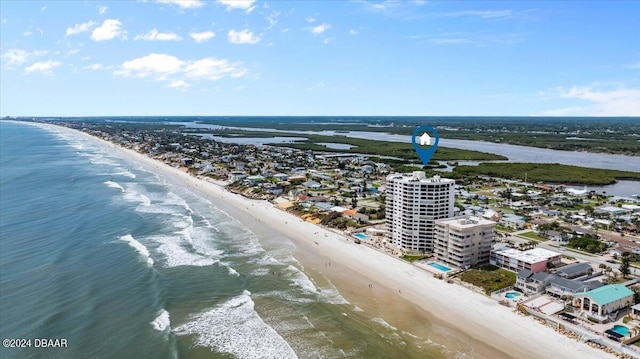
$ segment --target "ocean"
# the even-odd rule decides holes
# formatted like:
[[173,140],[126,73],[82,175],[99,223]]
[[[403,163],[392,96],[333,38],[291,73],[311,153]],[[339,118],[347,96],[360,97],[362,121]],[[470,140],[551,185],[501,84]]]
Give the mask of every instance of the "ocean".
[[1,358],[335,358],[452,358],[462,356],[457,351],[390,326],[383,318],[372,317],[347,301],[329,281],[313,278],[294,257],[295,246],[286,238],[276,236],[261,238],[215,203],[94,142],[65,131],[20,123],[0,121],[0,338],[47,339],[66,339],[68,348],[0,348]]

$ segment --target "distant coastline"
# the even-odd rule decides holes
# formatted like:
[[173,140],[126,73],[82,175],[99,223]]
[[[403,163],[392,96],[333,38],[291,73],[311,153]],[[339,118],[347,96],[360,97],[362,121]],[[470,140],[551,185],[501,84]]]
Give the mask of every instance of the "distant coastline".
[[[65,129],[100,142],[134,160],[154,169],[158,174],[172,178],[212,199],[217,198],[224,201],[240,217],[250,218],[249,223],[259,220],[275,231],[292,239],[300,249],[304,264],[315,270],[322,270],[321,262],[329,260],[338,271],[331,274],[327,268],[323,269],[344,295],[364,307],[369,308],[367,304],[371,295],[393,307],[377,309],[391,316],[396,305],[403,307],[409,304],[440,321],[458,330],[468,343],[473,343],[475,353],[485,358],[507,358],[526,357],[534,353],[542,357],[569,358],[579,357],[600,358],[612,358],[610,354],[560,334],[550,328],[523,316],[509,313],[509,309],[484,296],[461,286],[449,284],[410,264],[366,246],[349,243],[347,238],[319,226],[302,221],[288,213],[278,210],[269,202],[251,200],[229,192],[221,186],[191,175],[184,171],[146,155],[80,131],[67,128]],[[376,291],[371,292],[361,288],[356,291],[351,287],[356,286],[366,287],[363,283],[375,283]],[[346,279],[339,269],[351,274]],[[399,277],[412,278],[406,281],[398,281]],[[314,243],[309,238],[317,238]]]

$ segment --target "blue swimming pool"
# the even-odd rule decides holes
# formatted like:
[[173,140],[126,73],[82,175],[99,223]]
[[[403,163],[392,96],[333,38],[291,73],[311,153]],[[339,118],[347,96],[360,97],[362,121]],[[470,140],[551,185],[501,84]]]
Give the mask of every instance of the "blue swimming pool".
[[366,240],[367,240],[371,237],[363,233],[355,233],[353,236],[359,239]]
[[629,334],[629,330],[627,327],[620,325],[615,325],[610,329],[613,331],[619,334],[624,336],[628,336]]
[[506,298],[511,299],[515,298],[516,297],[521,296],[521,293],[515,292],[507,292],[505,295]]
[[442,271],[447,272],[451,270],[452,269],[448,267],[438,263],[429,263],[429,266],[431,266]]

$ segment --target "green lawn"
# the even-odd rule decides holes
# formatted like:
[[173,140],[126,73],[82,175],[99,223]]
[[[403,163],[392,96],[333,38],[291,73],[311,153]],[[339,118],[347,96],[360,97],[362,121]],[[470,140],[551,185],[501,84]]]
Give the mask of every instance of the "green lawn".
[[426,258],[429,256],[419,255],[403,255],[401,258],[401,259],[411,262],[422,259]]
[[495,228],[497,230],[510,233],[514,232],[515,230],[500,225],[496,225]]
[[487,295],[494,291],[511,286],[515,285],[516,279],[516,274],[512,272],[493,266],[488,265],[478,269],[472,269],[465,272],[457,277],[462,280],[484,289]]
[[518,235],[520,236],[537,241],[547,241],[547,239],[538,235],[538,234],[532,231],[528,231],[520,234]]

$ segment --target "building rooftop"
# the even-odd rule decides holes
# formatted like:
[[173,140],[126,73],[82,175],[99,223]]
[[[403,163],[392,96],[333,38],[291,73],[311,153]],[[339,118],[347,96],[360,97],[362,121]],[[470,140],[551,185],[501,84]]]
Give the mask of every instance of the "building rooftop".
[[459,217],[457,218],[452,218],[439,220],[435,220],[437,224],[448,224],[451,228],[462,229],[471,228],[476,226],[489,225],[495,225],[495,222],[488,220],[476,217]]
[[634,294],[635,293],[622,284],[612,284],[610,285],[606,285],[596,289],[583,293],[577,293],[576,296],[587,296],[593,301],[600,305],[604,305],[625,298]]
[[536,248],[525,251],[521,251],[513,248],[505,247],[500,247],[502,248],[495,249],[494,252],[527,263],[531,264],[536,263],[543,261],[548,261],[549,259],[560,255],[559,253],[548,250],[541,248]]
[[592,268],[590,263],[582,262],[580,263],[573,263],[557,269],[553,271],[553,272],[562,277],[570,278],[576,275],[583,273]]

